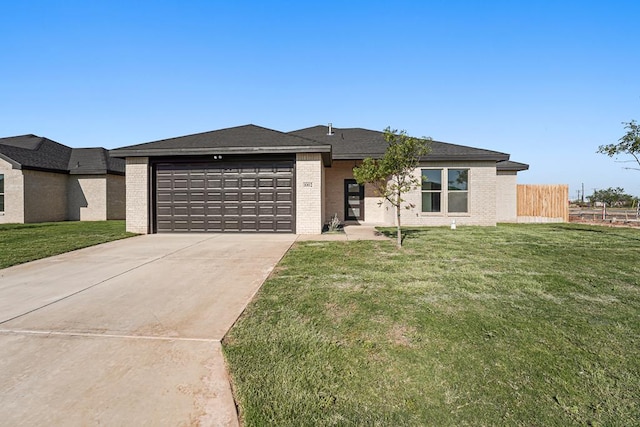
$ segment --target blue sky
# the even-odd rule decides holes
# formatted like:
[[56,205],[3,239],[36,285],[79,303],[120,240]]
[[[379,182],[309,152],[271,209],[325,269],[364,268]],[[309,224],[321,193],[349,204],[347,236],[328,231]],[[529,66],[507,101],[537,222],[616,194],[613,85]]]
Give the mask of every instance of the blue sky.
[[381,130],[387,126],[406,130],[412,135],[510,153],[513,160],[530,164],[530,170],[519,174],[520,183],[569,183],[572,198],[583,183],[588,196],[595,188],[618,186],[635,195],[640,195],[640,172],[622,169],[629,165],[596,153],[598,145],[615,142],[625,133],[621,121],[640,120],[640,1],[458,1],[186,1],[24,1],[3,1],[0,12],[0,137],[32,133],[75,147],[100,146],[111,148],[250,123],[285,131],[331,122],[337,127],[360,127]]

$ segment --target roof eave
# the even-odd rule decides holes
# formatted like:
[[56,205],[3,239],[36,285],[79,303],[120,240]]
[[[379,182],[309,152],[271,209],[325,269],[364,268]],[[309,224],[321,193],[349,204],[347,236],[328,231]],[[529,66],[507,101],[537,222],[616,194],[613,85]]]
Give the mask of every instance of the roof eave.
[[108,175],[106,174],[113,175],[119,175],[123,176],[126,174],[122,171],[118,171],[103,169],[86,169],[84,170],[73,170],[69,171],[70,176],[71,175]]
[[274,146],[252,147],[194,148],[166,148],[144,149],[116,149],[109,152],[109,156],[118,158],[135,157],[183,156],[204,155],[218,155],[222,154],[231,155],[254,154],[281,154],[304,153],[320,153],[326,166],[330,166],[332,157],[331,154],[332,150],[331,145],[306,146]]
[[[463,156],[448,155],[450,156],[442,155],[431,155],[431,154],[420,159],[424,162],[429,161],[496,161],[496,162],[508,160],[510,155],[506,154],[500,156],[496,155],[485,155]],[[366,158],[373,158],[375,159],[383,157],[383,153],[370,153],[366,154],[338,154],[333,156],[334,160],[362,160]]]
[[69,170],[64,169],[60,169],[41,167],[36,167],[24,165],[19,169],[26,170],[45,172],[63,174],[69,174]]
[[499,165],[497,168],[498,171],[512,171],[519,172],[529,170],[529,165],[527,164],[522,164],[522,166],[501,167]]
[[4,160],[10,164],[11,164],[13,170],[14,169],[22,169],[22,165],[18,162],[7,156],[1,153],[0,154],[0,159]]

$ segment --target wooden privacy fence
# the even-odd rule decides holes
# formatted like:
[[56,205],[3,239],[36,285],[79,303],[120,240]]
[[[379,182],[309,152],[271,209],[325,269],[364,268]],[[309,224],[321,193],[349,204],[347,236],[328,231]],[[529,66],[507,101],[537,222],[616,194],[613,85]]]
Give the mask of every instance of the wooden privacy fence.
[[569,190],[568,185],[517,185],[517,210],[518,222],[569,222],[569,207],[568,202]]

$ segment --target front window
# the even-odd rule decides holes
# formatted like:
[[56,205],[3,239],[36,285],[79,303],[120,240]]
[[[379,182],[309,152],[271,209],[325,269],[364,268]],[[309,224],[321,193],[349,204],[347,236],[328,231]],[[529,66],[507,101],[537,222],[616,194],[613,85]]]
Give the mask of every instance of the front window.
[[[427,213],[439,213],[445,211],[449,213],[468,213],[468,207],[469,169],[421,169],[422,181],[422,212]],[[447,177],[447,185],[443,187],[443,176]]]
[[2,174],[0,174],[0,213],[3,213],[4,211],[4,175]]
[[442,188],[442,169],[422,169],[422,212],[441,212]]
[[453,213],[464,213],[468,212],[468,169],[448,169],[448,212]]

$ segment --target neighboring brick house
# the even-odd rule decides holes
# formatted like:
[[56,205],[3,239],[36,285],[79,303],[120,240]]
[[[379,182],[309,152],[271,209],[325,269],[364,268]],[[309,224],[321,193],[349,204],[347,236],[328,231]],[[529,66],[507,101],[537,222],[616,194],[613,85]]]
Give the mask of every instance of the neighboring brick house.
[[0,138],[0,223],[27,223],[72,220],[92,221],[96,220],[125,219],[125,193],[124,160],[110,157],[104,148],[71,148],[48,139],[33,135]]
[[[317,234],[335,213],[342,222],[393,226],[395,219],[393,209],[374,194],[370,185],[358,186],[351,171],[366,157],[380,157],[388,146],[382,132],[356,128],[342,129],[318,126],[285,133],[253,125],[247,125],[125,147],[110,151],[112,156],[126,159],[127,231],[141,233],[170,232],[217,232],[236,231]],[[407,200],[415,206],[402,212],[404,225],[449,225],[453,219],[460,225],[495,225],[498,221],[516,222],[516,173],[528,168],[526,164],[510,162],[508,154],[488,150],[433,141],[430,154],[423,158],[414,174],[428,178],[422,188],[407,194]]]

